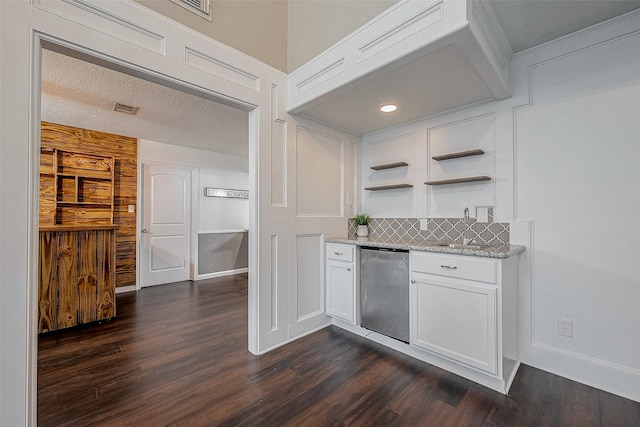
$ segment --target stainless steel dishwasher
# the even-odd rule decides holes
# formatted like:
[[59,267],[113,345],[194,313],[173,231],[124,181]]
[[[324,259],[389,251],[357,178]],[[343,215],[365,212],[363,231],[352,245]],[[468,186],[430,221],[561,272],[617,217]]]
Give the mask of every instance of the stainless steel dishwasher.
[[402,250],[368,247],[360,247],[360,280],[361,326],[365,328],[405,342],[409,342],[409,251]]

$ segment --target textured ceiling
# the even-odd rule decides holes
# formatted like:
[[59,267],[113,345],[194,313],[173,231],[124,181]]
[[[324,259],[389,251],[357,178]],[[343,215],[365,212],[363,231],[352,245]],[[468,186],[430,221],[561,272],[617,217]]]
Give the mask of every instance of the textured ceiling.
[[[41,114],[43,120],[77,127],[124,135],[141,139],[243,156],[248,156],[248,113],[205,99],[47,50],[43,50],[42,73],[42,102]],[[136,116],[112,111],[116,102],[139,107]]]

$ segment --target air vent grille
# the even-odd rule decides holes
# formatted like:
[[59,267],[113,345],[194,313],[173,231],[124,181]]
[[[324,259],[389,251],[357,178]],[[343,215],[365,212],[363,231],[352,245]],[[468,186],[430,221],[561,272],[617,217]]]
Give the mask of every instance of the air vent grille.
[[132,115],[134,115],[138,112],[139,108],[140,107],[136,107],[127,105],[117,102],[116,102],[113,109],[114,111]]
[[206,19],[211,21],[212,19],[211,13],[210,0],[170,0],[174,3],[177,4],[194,13]]

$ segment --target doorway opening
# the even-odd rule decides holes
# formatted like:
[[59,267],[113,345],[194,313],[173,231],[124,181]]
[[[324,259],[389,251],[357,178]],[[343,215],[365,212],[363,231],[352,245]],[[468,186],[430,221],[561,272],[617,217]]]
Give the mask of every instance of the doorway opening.
[[[169,165],[187,168],[190,172],[191,185],[188,194],[193,197],[189,204],[189,235],[190,241],[187,245],[190,253],[188,260],[189,279],[207,279],[209,273],[200,273],[198,267],[204,257],[199,257],[198,242],[201,234],[231,232],[244,232],[247,268],[251,259],[256,257],[257,244],[247,244],[248,236],[256,232],[250,224],[257,224],[255,204],[254,200],[257,180],[255,168],[249,168],[251,163],[255,164],[254,156],[256,141],[250,135],[249,129],[256,126],[257,117],[252,110],[253,106],[238,103],[182,84],[166,77],[155,74],[148,74],[143,70],[131,69],[115,60],[96,57],[70,48],[42,40],[43,65],[49,55],[61,55],[66,59],[84,62],[88,66],[103,67],[112,72],[123,73],[121,79],[134,78],[175,91],[195,99],[200,104],[191,111],[206,110],[208,104],[217,104],[242,115],[244,123],[243,138],[244,147],[238,147],[238,144],[230,144],[229,134],[222,132],[217,136],[233,150],[245,150],[246,156],[224,153],[219,163],[228,168],[229,164],[234,164],[241,170],[234,170],[234,179],[242,179],[250,198],[244,202],[242,215],[232,215],[234,219],[242,218],[244,227],[237,227],[226,229],[211,229],[205,227],[211,226],[211,206],[197,200],[204,196],[203,188],[212,186],[210,179],[216,181],[213,185],[225,187],[229,184],[218,185],[225,174],[224,168],[208,167],[205,160],[210,156],[216,156],[210,147],[198,147],[190,146],[185,141],[193,142],[194,138],[186,138],[174,134],[170,141],[138,134],[130,132],[126,129],[120,130],[94,125],[81,125],[88,130],[110,131],[120,134],[127,134],[145,141],[147,153],[154,153],[147,158],[149,165],[153,164],[165,166]],[[88,98],[81,93],[68,89],[54,81],[48,88],[42,79],[41,104],[49,103],[48,95],[57,96],[61,99],[66,99],[66,115],[73,107],[73,103],[87,104]],[[138,203],[132,210],[138,217],[135,223],[139,224],[133,237],[133,247],[137,248],[136,241],[141,231],[142,206]],[[39,115],[35,113],[34,117],[51,122],[59,121],[43,112]],[[217,119],[224,124],[232,123],[227,112]],[[255,352],[257,344],[252,346],[252,335],[249,331],[249,350]],[[249,287],[256,283],[252,278],[253,272],[249,271]],[[203,164],[188,161],[193,158],[205,159]],[[222,275],[238,272],[225,270],[214,272]],[[248,311],[251,320],[251,296],[249,296]],[[183,130],[194,131],[194,127],[187,124]],[[136,289],[137,285],[132,289],[130,284],[122,287],[128,291]],[[140,251],[135,251],[134,260],[140,256]],[[77,125],[81,122],[67,122],[67,125]],[[161,154],[165,156],[166,162],[157,157]],[[120,207],[131,211],[131,205]],[[236,157],[235,163],[228,160]],[[37,304],[33,304],[33,308],[37,310]],[[252,330],[250,323],[246,329]],[[54,108],[50,111],[61,111]],[[178,144],[171,144],[174,140]]]

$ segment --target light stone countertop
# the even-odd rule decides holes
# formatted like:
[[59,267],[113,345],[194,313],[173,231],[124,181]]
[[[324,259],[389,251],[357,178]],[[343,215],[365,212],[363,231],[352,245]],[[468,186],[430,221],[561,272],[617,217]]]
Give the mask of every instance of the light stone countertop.
[[396,249],[422,251],[439,253],[494,258],[507,258],[525,251],[525,246],[515,245],[485,246],[480,249],[460,248],[451,248],[447,246],[438,246],[439,242],[407,239],[391,238],[378,238],[360,237],[355,239],[351,239],[346,237],[331,237],[325,238],[325,242],[349,244],[353,244],[357,246],[365,246]]

